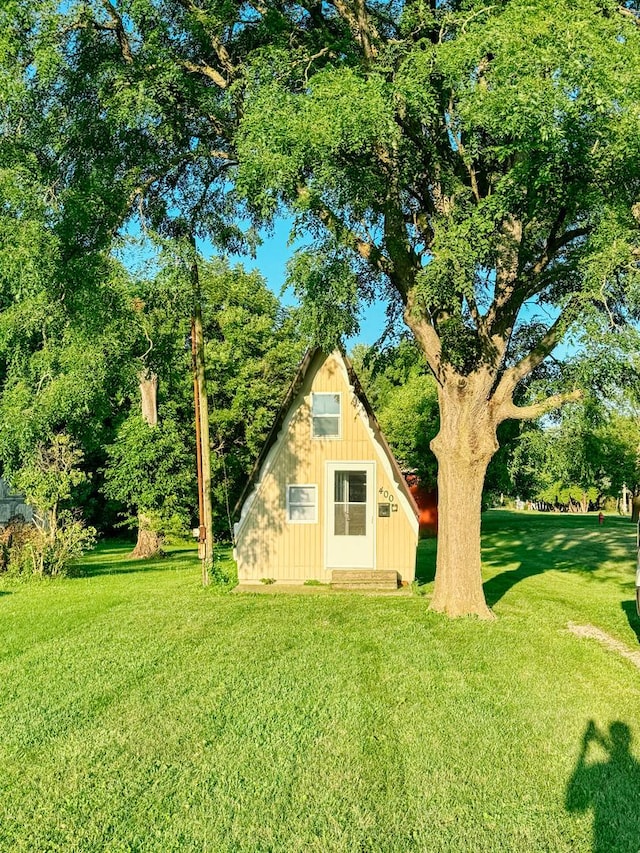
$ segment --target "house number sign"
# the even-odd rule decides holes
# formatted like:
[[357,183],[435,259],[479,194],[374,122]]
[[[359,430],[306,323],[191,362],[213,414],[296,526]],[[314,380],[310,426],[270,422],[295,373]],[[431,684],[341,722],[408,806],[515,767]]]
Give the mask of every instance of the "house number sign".
[[383,504],[379,502],[379,510],[378,515],[382,517],[389,517],[391,512],[397,512],[398,507],[393,494],[383,487],[379,488],[379,496],[389,503]]

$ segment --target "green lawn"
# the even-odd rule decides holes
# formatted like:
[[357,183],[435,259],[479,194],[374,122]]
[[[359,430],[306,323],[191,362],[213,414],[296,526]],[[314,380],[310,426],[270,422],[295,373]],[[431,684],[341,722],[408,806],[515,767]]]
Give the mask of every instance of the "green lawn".
[[[0,851],[51,851],[234,851],[323,851],[582,851],[638,853],[640,838],[640,669],[593,641],[578,639],[566,630],[567,621],[596,625],[636,650],[640,628],[633,615],[634,529],[629,521],[610,517],[599,530],[596,517],[494,512],[485,514],[483,539],[488,598],[499,618],[494,623],[448,619],[428,613],[429,582],[413,597],[373,597],[350,593],[290,595],[221,594],[199,587],[199,565],[190,549],[147,564],[125,561],[125,546],[105,543],[85,561],[85,576],[54,582],[0,586]],[[433,575],[434,543],[421,543],[420,576],[424,581]],[[585,761],[580,760],[581,745],[590,719],[608,739],[590,743]]]

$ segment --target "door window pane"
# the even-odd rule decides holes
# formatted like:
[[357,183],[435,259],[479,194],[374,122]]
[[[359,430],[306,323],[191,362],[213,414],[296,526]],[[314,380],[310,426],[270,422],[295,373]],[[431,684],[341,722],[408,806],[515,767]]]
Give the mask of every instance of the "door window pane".
[[335,471],[335,500],[338,502],[361,503],[366,503],[367,498],[366,493],[367,475],[366,471]]
[[366,504],[349,504],[348,529],[348,535],[353,536],[366,536]]
[[349,481],[349,502],[354,503],[366,503],[366,472],[350,472]]
[[367,476],[366,471],[336,471],[334,478],[334,536],[366,536],[367,532],[366,518],[367,514]]
[[348,498],[348,480],[349,472],[341,471],[335,471],[335,502],[346,502]]

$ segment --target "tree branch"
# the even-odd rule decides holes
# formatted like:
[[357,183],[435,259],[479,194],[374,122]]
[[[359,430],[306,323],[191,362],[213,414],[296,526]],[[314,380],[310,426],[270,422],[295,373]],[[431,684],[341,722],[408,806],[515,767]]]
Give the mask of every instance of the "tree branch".
[[506,370],[497,386],[493,396],[499,406],[506,405],[513,405],[512,400],[513,392],[518,382],[533,371],[551,352],[560,341],[564,334],[568,311],[568,307],[566,307],[540,340],[534,349],[525,357],[512,367]]
[[517,406],[510,400],[501,405],[498,410],[499,418],[499,422],[509,419],[524,420],[531,420],[536,419],[554,409],[558,408],[567,403],[580,400],[584,394],[580,389],[576,389],[570,392],[555,394],[540,402],[526,406]]
[[589,229],[584,227],[569,230],[565,232],[559,237],[555,237],[551,234],[545,246],[543,253],[538,261],[532,269],[534,277],[542,273],[553,259],[558,250],[562,248],[578,238],[589,234]]
[[124,61],[128,64],[132,64],[134,60],[130,45],[123,23],[121,16],[113,5],[109,0],[102,0],[102,4],[110,18],[112,23],[106,28],[115,32]]
[[229,165],[238,165],[237,159],[229,153],[223,150],[210,150],[208,153],[211,158],[225,161]]
[[391,262],[374,243],[365,241],[356,234],[332,211],[316,198],[312,198],[310,190],[303,186],[298,186],[298,200],[306,207],[312,209],[331,234],[339,240],[341,244],[351,249],[378,271],[390,276],[393,272],[393,266]]
[[520,268],[520,254],[524,230],[521,220],[508,216],[501,225],[502,251],[497,260],[494,297],[484,319],[485,328],[490,336],[503,335],[512,327],[518,312],[527,294],[527,284],[519,280]]
[[[586,236],[590,230],[586,228],[577,228],[566,231],[559,236],[555,236],[564,214],[560,213],[550,230],[543,252],[528,274],[528,281],[519,281],[516,277],[517,269],[508,284],[498,287],[498,279],[496,283],[496,294],[485,319],[488,330],[493,330],[498,322],[505,320],[508,326],[512,325],[522,304],[526,299],[538,290],[535,281],[546,269],[553,260],[558,251],[579,237]],[[518,241],[522,240],[521,233]]]
[[461,28],[461,32],[465,33],[467,25],[476,18],[485,14],[486,14],[499,7],[495,4],[483,8],[475,12],[466,18],[463,22]]
[[207,14],[205,10],[201,8],[192,0],[178,0],[179,4],[185,9],[193,15],[207,33],[211,45],[222,67],[231,78],[235,75],[236,69],[225,46],[215,34],[209,32]]
[[415,281],[417,263],[417,258],[407,238],[405,219],[395,185],[395,178],[392,178],[392,183],[383,212],[384,219],[383,224],[385,243],[387,251],[392,267],[387,273],[405,303],[408,294]]
[[407,295],[404,313],[404,319],[418,341],[426,357],[429,366],[439,386],[443,384],[441,356],[441,342],[437,332],[432,323],[423,317],[415,303],[414,291],[410,290]]
[[472,294],[465,294],[465,299],[467,303],[471,317],[479,333],[484,337],[486,337],[486,330],[483,318],[478,307],[475,294],[471,293]]
[[379,54],[375,42],[379,42],[379,35],[368,14],[364,0],[356,0],[353,4],[354,8],[344,0],[330,0],[331,5],[335,8],[337,13],[350,27],[355,37],[360,43],[367,61],[373,59]]
[[249,5],[262,16],[267,16],[269,9],[266,3],[263,3],[259,0],[250,0]]
[[471,161],[467,156],[466,150],[462,141],[461,135],[455,133],[452,123],[453,111],[453,96],[450,96],[449,101],[448,114],[449,118],[445,120],[446,126],[454,141],[461,159],[468,173],[473,194],[478,203],[481,199],[476,173]]
[[305,85],[308,85],[308,75],[312,65],[315,60],[322,58],[325,54],[330,53],[330,48],[326,46],[320,50],[309,57],[305,58],[306,66],[304,76]]
[[633,19],[634,23],[640,26],[640,13],[633,10],[627,9],[625,7],[619,6],[617,11],[624,16]]
[[188,71],[191,73],[199,73],[211,80],[221,89],[226,89],[228,85],[228,81],[215,69],[211,66],[205,63],[196,64],[188,60],[182,60],[180,64]]

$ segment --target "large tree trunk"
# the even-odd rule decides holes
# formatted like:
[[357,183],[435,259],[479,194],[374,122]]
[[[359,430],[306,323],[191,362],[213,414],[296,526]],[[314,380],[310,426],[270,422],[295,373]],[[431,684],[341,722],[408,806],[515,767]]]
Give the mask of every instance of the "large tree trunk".
[[438,517],[439,521],[436,577],[431,609],[451,616],[476,615],[482,618],[494,618],[486,604],[482,585],[480,532],[481,524],[481,499],[487,465],[498,447],[491,406],[487,399],[487,376],[458,377],[440,388],[440,431],[431,445],[438,460]]
[[136,545],[130,556],[134,558],[140,558],[144,559],[158,556],[161,552],[162,538],[155,529],[149,516],[141,511],[138,514],[138,532]]
[[430,445],[438,461],[439,529],[435,587],[430,609],[454,616],[475,615],[481,618],[494,618],[485,601],[482,584],[480,524],[482,493],[487,466],[498,448],[497,426],[504,421],[534,419],[582,395],[579,390],[552,395],[543,400],[522,406],[514,404],[514,392],[519,383],[539,365],[561,339],[564,320],[561,314],[529,353],[508,368],[504,365],[515,319],[524,295],[519,277],[522,224],[507,217],[503,224],[504,254],[497,266],[494,302],[484,315],[472,298],[469,303],[469,311],[478,327],[478,342],[482,348],[477,369],[468,374],[459,373],[444,355],[436,321],[427,319],[412,290],[408,290],[404,317],[416,338],[438,383],[440,431]]
[[638,523],[640,516],[640,495],[633,495],[632,500],[632,519],[633,523]]

